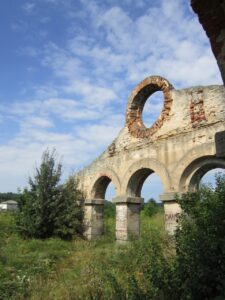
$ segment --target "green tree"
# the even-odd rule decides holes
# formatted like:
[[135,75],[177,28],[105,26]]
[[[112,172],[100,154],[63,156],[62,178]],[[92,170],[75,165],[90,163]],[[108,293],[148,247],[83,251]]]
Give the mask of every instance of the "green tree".
[[160,206],[159,208],[159,204],[156,203],[155,199],[151,198],[147,201],[148,202],[144,204],[143,211],[145,215],[151,217],[155,214],[159,212]]
[[9,200],[18,200],[18,196],[20,196],[16,193],[8,192],[6,193],[0,193],[0,202],[6,201]]
[[81,232],[82,215],[81,198],[81,193],[77,188],[77,183],[70,178],[68,182],[64,185],[60,185],[60,179],[62,171],[62,163],[57,163],[57,159],[55,150],[51,151],[47,150],[43,154],[40,166],[35,169],[34,178],[29,177],[29,188],[24,189],[20,196],[19,203],[18,202],[19,211],[17,219],[17,224],[19,232],[25,237],[47,238],[56,235],[65,238],[71,238],[74,233]]
[[62,238],[66,239],[70,239],[74,235],[82,235],[83,231],[83,222],[84,212],[83,208],[84,202],[84,194],[78,188],[78,182],[74,176],[70,176],[64,186],[62,186],[62,192],[60,200],[57,207],[57,212],[55,220],[55,225],[54,234]]
[[218,175],[216,178],[216,185],[215,189],[207,187],[202,187],[199,191],[183,195],[179,202],[183,211],[179,221],[179,227],[176,233],[176,262],[175,275],[174,279],[176,283],[173,290],[179,293],[173,296],[174,299],[225,299],[225,236],[224,232],[225,224],[225,176]]
[[114,203],[110,201],[106,200],[105,199],[104,206],[104,217],[107,218],[115,218],[116,212],[116,207]]

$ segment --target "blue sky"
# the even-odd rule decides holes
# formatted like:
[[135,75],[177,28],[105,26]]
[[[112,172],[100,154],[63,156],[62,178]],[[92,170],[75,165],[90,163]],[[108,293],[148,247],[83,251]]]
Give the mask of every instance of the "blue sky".
[[[221,78],[207,38],[187,0],[164,0],[154,1],[140,0],[106,1],[76,0],[8,0],[0,2],[0,35],[1,39],[0,74],[0,192],[13,191],[26,186],[28,176],[33,174],[34,166],[40,162],[42,152],[47,148],[55,148],[63,160],[65,178],[72,172],[81,168],[93,160],[110,144],[124,124],[125,109],[128,97],[133,88],[143,79],[150,75],[160,75],[166,77],[177,89],[197,85],[222,84]],[[161,105],[156,100],[146,106],[145,113],[151,124],[160,112]]]

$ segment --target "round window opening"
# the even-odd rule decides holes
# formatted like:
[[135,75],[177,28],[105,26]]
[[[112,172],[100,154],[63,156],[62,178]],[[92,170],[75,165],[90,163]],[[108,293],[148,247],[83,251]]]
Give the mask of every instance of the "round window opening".
[[164,95],[162,91],[157,91],[155,92],[147,98],[146,102],[143,108],[142,115],[142,121],[145,127],[149,128],[153,125],[160,115],[163,109],[164,103]]

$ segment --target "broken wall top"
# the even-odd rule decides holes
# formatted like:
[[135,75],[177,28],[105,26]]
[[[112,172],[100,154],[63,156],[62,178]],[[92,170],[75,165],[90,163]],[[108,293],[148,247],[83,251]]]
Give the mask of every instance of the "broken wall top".
[[[165,79],[159,76],[150,76],[142,81],[132,92],[129,98],[126,111],[126,121],[125,126],[115,141],[110,145],[104,155],[112,155],[120,150],[148,143],[154,143],[161,139],[166,139],[173,136],[183,134],[206,127],[211,126],[216,123],[225,121],[225,90],[224,86],[215,85],[209,86],[200,86],[177,90]],[[142,118],[142,114],[145,103],[150,96],[157,91],[162,91],[164,95],[164,105],[160,115],[152,126],[148,129],[144,124]]]

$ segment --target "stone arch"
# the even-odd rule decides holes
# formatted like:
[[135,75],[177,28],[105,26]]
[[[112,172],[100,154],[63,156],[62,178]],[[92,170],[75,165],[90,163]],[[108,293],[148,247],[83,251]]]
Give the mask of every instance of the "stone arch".
[[181,177],[180,182],[180,190],[185,191],[189,190],[193,190],[197,188],[199,184],[202,177],[209,171],[216,168],[221,168],[225,169],[225,160],[224,158],[220,158],[213,156],[202,156],[192,161],[185,169]]
[[164,191],[166,191],[170,190],[170,177],[166,168],[163,164],[155,160],[145,158],[135,162],[128,169],[125,175],[123,180],[124,184],[122,189],[125,195],[130,196],[140,197],[140,193],[144,182],[147,177],[151,174],[155,172],[159,176],[163,186]]
[[[173,100],[171,94],[171,90],[175,88],[164,78],[159,76],[150,76],[145,79],[135,87],[130,96],[128,102],[126,112],[126,125],[131,135],[138,138],[148,138],[154,134],[158,129],[162,127],[164,120],[168,119],[172,104]],[[164,95],[164,105],[162,111],[160,115],[153,125],[148,129],[144,124],[142,118],[142,114],[145,103],[147,101],[148,97],[152,95],[155,91],[162,91]]]
[[94,199],[105,199],[105,196],[106,190],[110,182],[112,181],[113,184],[116,192],[116,194],[118,194],[120,190],[120,182],[119,178],[116,173],[112,170],[110,169],[106,169],[108,170],[104,170],[101,172],[97,173],[93,181],[94,182],[91,189],[91,198]]
[[177,192],[183,192],[188,190],[184,184],[184,180],[183,179],[185,175],[184,174],[185,171],[190,164],[194,161],[202,157],[213,156],[215,156],[215,147],[214,143],[207,143],[209,144],[200,145],[196,147],[195,147],[189,151],[177,162],[173,172],[172,171],[171,176],[173,179],[173,189]]

